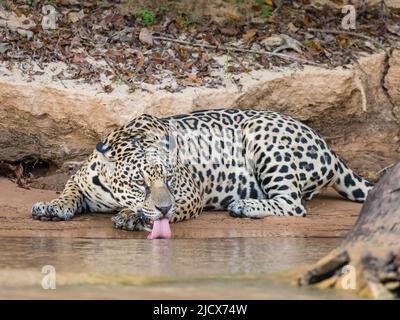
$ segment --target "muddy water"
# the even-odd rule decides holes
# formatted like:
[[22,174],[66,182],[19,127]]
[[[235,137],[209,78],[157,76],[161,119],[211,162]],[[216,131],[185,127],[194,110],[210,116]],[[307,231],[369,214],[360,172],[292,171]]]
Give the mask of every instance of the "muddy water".
[[[274,272],[313,262],[335,247],[339,240],[335,238],[244,238],[222,239],[185,239],[148,241],[139,239],[88,239],[66,238],[2,238],[0,242],[0,297],[48,297],[61,298],[79,297],[88,298],[184,298],[189,296],[195,298],[314,298],[321,297],[321,292],[313,290],[304,290],[287,284],[271,282],[264,277]],[[40,281],[24,282],[24,277],[41,277],[41,269],[45,264],[54,266],[60,281],[54,293],[39,288]],[[322,297],[331,298],[342,297],[328,291]],[[68,278],[68,282],[63,282],[63,278]],[[3,272],[3,288],[1,288],[2,277]],[[97,274],[95,282],[93,276]]]
[[116,273],[121,272],[143,276],[193,276],[239,274],[266,274],[315,261],[337,245],[337,239],[328,239],[278,238],[192,239],[162,240],[151,241],[138,239],[101,239],[45,238],[8,238],[0,240],[0,268],[37,268],[43,265],[54,265],[58,271],[82,271]]
[[[299,288],[271,277],[272,273],[314,262],[335,247],[354,224],[360,209],[360,204],[340,200],[332,191],[308,203],[309,215],[305,218],[284,217],[255,220],[249,219],[232,219],[227,213],[215,212],[206,212],[196,219],[172,225],[174,239],[147,241],[147,232],[126,232],[112,228],[109,215],[94,214],[78,216],[69,222],[44,222],[32,220],[30,214],[32,202],[53,200],[57,195],[54,191],[19,188],[8,179],[0,179],[0,298],[141,298],[145,299],[156,298],[230,298],[234,299],[253,298],[332,298],[355,297],[345,292],[323,291]],[[56,273],[56,290],[43,290],[41,284],[44,276],[41,272],[44,265],[54,266]]]

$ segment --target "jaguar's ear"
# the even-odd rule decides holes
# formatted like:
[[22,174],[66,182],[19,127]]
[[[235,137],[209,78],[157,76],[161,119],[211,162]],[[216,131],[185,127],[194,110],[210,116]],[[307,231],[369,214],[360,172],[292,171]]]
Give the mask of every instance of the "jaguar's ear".
[[115,162],[111,159],[109,155],[111,150],[111,147],[107,146],[102,142],[100,142],[96,144],[96,150],[100,156],[107,169],[109,175],[111,175],[113,173],[115,166]]
[[100,142],[96,144],[96,150],[100,153],[104,155],[109,151],[111,150],[111,147],[107,146],[102,142]]
[[100,142],[96,144],[96,150],[103,159],[109,162],[111,162],[113,161],[110,156],[111,147],[110,146],[106,146],[103,142]]

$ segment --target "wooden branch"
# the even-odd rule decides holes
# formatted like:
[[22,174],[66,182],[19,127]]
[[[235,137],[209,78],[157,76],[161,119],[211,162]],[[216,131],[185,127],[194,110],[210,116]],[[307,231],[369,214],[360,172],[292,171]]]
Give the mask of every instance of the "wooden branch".
[[274,56],[295,61],[306,64],[326,68],[326,65],[320,64],[304,59],[299,58],[284,54],[271,52],[267,51],[260,51],[248,49],[244,49],[231,46],[226,46],[220,47],[213,45],[195,42],[186,41],[162,36],[153,35],[153,39],[158,40],[171,42],[180,44],[193,47],[199,47],[217,50],[222,50],[226,52],[232,51],[236,52],[249,53],[260,55],[265,55],[273,57]]
[[378,171],[377,174],[380,174],[386,171],[395,165],[395,163],[391,164]]

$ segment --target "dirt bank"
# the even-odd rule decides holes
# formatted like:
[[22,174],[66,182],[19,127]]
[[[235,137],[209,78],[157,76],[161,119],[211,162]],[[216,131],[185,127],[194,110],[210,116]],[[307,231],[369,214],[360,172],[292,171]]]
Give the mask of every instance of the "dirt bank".
[[[171,225],[174,238],[208,238],[261,237],[344,237],[352,226],[357,218],[361,205],[340,199],[333,191],[308,203],[308,214],[306,218],[283,217],[275,218],[273,217],[259,220],[249,219],[235,219],[230,217],[224,212],[208,212],[203,214],[197,219]],[[30,208],[34,202],[50,200],[58,196],[54,191],[32,189],[28,190],[19,188],[11,182],[5,179],[0,179],[0,237],[72,237],[95,238],[146,238],[147,232],[130,232],[114,229],[110,221],[111,215],[107,214],[92,214],[80,215],[68,222],[44,222],[32,220],[30,214]]]
[[75,88],[62,89],[51,83],[46,84],[21,82],[11,78],[5,79],[0,77],[0,146],[2,150],[0,161],[15,161],[40,159],[60,167],[67,161],[83,160],[92,150],[95,144],[110,130],[143,113],[163,116],[188,112],[201,109],[230,108],[252,108],[260,110],[274,110],[288,114],[306,123],[321,133],[336,152],[349,162],[350,166],[366,177],[399,160],[399,113],[398,88],[400,80],[396,71],[400,63],[400,54],[396,50],[389,58],[381,52],[365,58],[349,69],[339,69],[327,70],[309,67],[302,70],[283,69],[279,72],[266,70],[252,72],[241,77],[243,86],[239,88],[232,84],[224,88],[188,88],[178,93],[170,93],[163,90],[125,94],[119,91],[109,94],[100,94],[88,87],[84,90]]

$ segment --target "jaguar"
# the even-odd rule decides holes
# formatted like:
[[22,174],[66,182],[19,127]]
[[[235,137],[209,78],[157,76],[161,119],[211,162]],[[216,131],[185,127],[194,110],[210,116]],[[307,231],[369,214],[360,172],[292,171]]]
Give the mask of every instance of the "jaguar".
[[150,239],[171,237],[170,223],[197,217],[204,210],[227,210],[232,217],[263,218],[269,216],[291,216],[304,217],[307,212],[303,201],[311,199],[325,188],[331,186],[342,196],[352,201],[363,202],[373,184],[355,173],[328,146],[321,135],[306,125],[287,115],[270,111],[230,109],[196,111],[191,113],[161,118],[145,114],[139,116],[111,132],[96,146],[94,151],[75,174],[71,176],[59,198],[48,202],[39,202],[33,205],[32,218],[43,220],[71,220],[76,214],[88,212],[112,212],[117,214],[111,218],[116,228],[128,230],[148,230]]

